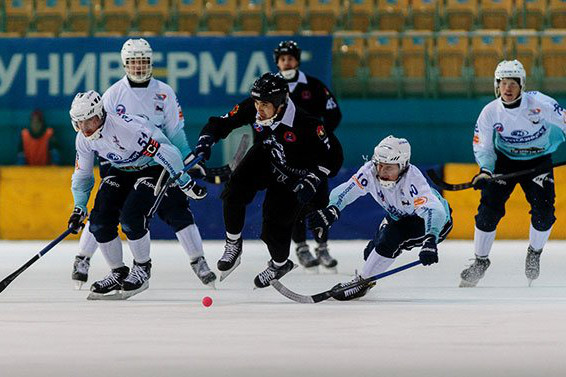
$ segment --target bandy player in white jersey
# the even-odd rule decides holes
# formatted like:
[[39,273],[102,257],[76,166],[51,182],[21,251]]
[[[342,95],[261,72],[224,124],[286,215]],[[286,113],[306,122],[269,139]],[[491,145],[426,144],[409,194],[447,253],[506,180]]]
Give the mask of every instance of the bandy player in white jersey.
[[[151,125],[142,117],[111,114],[105,112],[100,94],[92,90],[85,93],[77,93],[71,106],[70,114],[73,126],[77,132],[76,143],[77,154],[74,174],[72,178],[72,191],[74,199],[74,210],[68,222],[69,227],[75,233],[79,231],[87,214],[87,203],[94,184],[93,165],[97,155],[107,159],[111,165],[98,190],[90,218],[89,230],[94,236],[100,247],[101,251],[112,271],[108,276],[92,285],[89,299],[114,298],[127,298],[148,288],[151,267],[149,231],[148,231],[151,209],[155,202],[154,190],[157,179],[163,167],[171,176],[183,171],[184,165],[181,153],[166,137],[159,129]],[[122,244],[117,231],[119,222],[128,240],[134,259],[132,270],[125,266],[122,257]],[[183,173],[177,180],[179,189],[187,195],[192,193],[191,189],[195,184],[187,173]]]
[[[152,77],[152,50],[147,40],[141,39],[128,39],[122,47],[121,56],[124,67],[126,73],[123,78],[111,86],[102,96],[105,109],[108,113],[123,114],[133,114],[141,116],[160,129],[165,135],[180,151],[183,156],[192,156],[184,130],[184,118],[174,90],[168,85]],[[203,284],[213,285],[217,276],[211,271],[204,256],[202,240],[189,207],[187,196],[177,189],[171,189],[156,213],[162,220],[172,227],[185,252],[189,257],[191,267]],[[72,278],[79,283],[87,280],[90,258],[98,247],[93,237],[86,228],[81,237],[78,254],[75,259]],[[204,189],[190,196],[194,199],[202,199],[207,194]],[[103,167],[109,162],[101,161],[101,177],[107,170]],[[201,188],[195,185],[193,191]]]
[[[461,272],[461,287],[475,287],[490,265],[489,254],[495,238],[497,225],[505,213],[505,204],[517,184],[520,184],[531,207],[531,221],[528,246],[525,264],[525,273],[529,283],[538,278],[540,271],[540,256],[550,234],[552,226],[555,221],[554,209],[555,191],[551,155],[565,139],[564,134],[566,130],[564,109],[552,98],[538,92],[525,92],[526,72],[518,60],[500,62],[495,70],[494,85],[496,99],[487,104],[480,114],[476,124],[473,142],[473,151],[480,170],[473,180],[475,189],[481,189],[481,199],[475,219],[474,250],[476,257],[472,265]],[[537,167],[537,173],[506,180],[484,181],[495,174],[506,174]]]
[[[311,213],[307,217],[310,229],[329,228],[339,217],[344,208],[360,197],[369,193],[378,204],[386,210],[387,215],[379,226],[374,239],[370,241],[364,251],[364,265],[360,276],[356,276],[351,282],[341,283],[335,287],[347,287],[357,282],[362,278],[367,278],[386,271],[402,251],[421,246],[419,258],[423,265],[430,265],[438,262],[437,244],[445,239],[452,228],[451,210],[447,202],[437,191],[430,187],[420,170],[409,163],[411,152],[410,145],[406,139],[388,136],[375,147],[372,159],[363,165],[351,179],[332,190],[328,207]],[[364,296],[374,283],[363,285],[355,285],[350,289],[346,289],[339,295],[333,298],[340,300],[350,300]]]

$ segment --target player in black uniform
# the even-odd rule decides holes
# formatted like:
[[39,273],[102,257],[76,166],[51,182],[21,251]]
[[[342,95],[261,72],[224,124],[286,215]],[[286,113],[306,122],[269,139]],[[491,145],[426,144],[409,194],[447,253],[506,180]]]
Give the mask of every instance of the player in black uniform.
[[251,96],[235,106],[229,113],[221,117],[211,117],[202,130],[194,153],[209,159],[213,144],[236,128],[249,124],[253,125],[256,141],[232,174],[222,194],[226,237],[225,251],[218,264],[222,280],[238,266],[242,252],[242,239],[241,232],[244,226],[246,207],[260,190],[267,190],[263,205],[263,220],[261,238],[267,245],[271,257],[267,269],[258,274],[254,281],[255,285],[260,288],[266,287],[272,279],[280,278],[295,267],[293,262],[288,259],[293,225],[298,213],[309,204],[321,182],[329,176],[335,175],[343,160],[342,152],[336,153],[338,142],[331,133],[327,133],[322,122],[297,108],[288,97],[288,86],[284,79],[272,73],[267,73],[255,82],[251,90]]
[[[301,50],[296,42],[289,40],[280,42],[274,50],[274,60],[280,74],[288,83],[290,97],[294,104],[312,115],[322,119],[327,132],[334,132],[341,120],[342,115],[336,99],[329,89],[318,79],[306,74],[299,70],[301,55]],[[300,213],[294,226],[292,238],[296,245],[296,252],[299,263],[307,268],[315,267],[320,264],[327,268],[336,268],[337,260],[330,256],[327,245],[328,235],[328,228],[320,234],[314,231],[313,235],[317,245],[315,249],[316,259],[310,252],[306,240],[305,213]],[[322,181],[315,197],[312,201],[312,205],[318,209],[325,208],[328,203],[328,183],[326,179]]]

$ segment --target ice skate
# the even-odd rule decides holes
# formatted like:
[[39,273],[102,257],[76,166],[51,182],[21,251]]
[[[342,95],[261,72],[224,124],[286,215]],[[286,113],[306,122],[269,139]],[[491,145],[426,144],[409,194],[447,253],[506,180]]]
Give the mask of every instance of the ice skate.
[[129,267],[124,266],[113,270],[104,279],[94,282],[90,288],[91,292],[87,298],[89,300],[117,300],[122,299],[121,290],[123,281],[129,275]]
[[336,285],[332,288],[332,297],[336,300],[342,301],[346,301],[358,299],[366,295],[368,291],[376,285],[376,282],[364,283],[358,283],[362,280],[361,276],[357,276],[352,280],[345,283],[340,283]]
[[127,299],[149,288],[149,279],[151,275],[151,260],[144,263],[139,263],[135,261],[131,270],[128,276],[123,280],[121,295],[122,293],[122,299]]
[[316,255],[318,260],[321,265],[333,273],[337,273],[337,267],[336,269],[338,263],[336,259],[335,259],[329,254],[327,245],[326,241],[322,243],[318,244],[315,250]]
[[318,258],[314,257],[309,250],[309,247],[306,242],[302,242],[297,244],[296,251],[297,259],[300,265],[304,267],[307,272],[314,273],[318,273],[318,268],[319,262]]
[[527,252],[525,263],[525,274],[528,280],[529,287],[532,283],[532,282],[538,278],[540,273],[540,257],[543,250],[535,250],[529,246]]
[[83,256],[77,255],[73,264],[72,279],[74,281],[76,290],[80,290],[82,286],[88,279],[88,273],[90,265],[90,258]]
[[490,265],[490,260],[486,257],[476,257],[474,263],[465,269],[461,273],[461,279],[460,287],[475,287],[479,281],[479,280],[483,278],[487,269]]
[[217,267],[221,272],[220,281],[222,281],[232,273],[232,272],[240,263],[242,251],[242,247],[243,241],[241,237],[237,240],[231,240],[227,238],[226,241],[224,253],[217,263]]
[[264,288],[270,285],[270,281],[274,279],[279,279],[281,278],[296,267],[297,267],[292,261],[288,259],[284,265],[279,267],[275,266],[272,259],[268,263],[268,267],[257,275],[254,280],[254,283],[257,288]]
[[215,288],[215,283],[216,277],[215,273],[211,271],[208,265],[204,256],[201,256],[191,262],[191,267],[197,276],[201,281],[204,285],[208,285],[212,288]]

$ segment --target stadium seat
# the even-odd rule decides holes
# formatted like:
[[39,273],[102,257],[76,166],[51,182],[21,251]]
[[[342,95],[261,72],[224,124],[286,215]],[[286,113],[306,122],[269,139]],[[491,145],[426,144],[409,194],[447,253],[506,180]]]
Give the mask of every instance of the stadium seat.
[[202,16],[204,12],[203,0],[175,0],[177,8],[178,30],[180,32],[188,32],[192,34],[196,33],[199,27],[199,23]]
[[507,30],[512,13],[513,5],[513,0],[481,0],[481,9],[480,22],[484,29],[488,29]]
[[55,38],[56,36],[57,35],[53,32],[39,32],[35,31],[33,32],[28,32],[25,37],[28,38]]
[[547,0],[516,0],[517,27],[520,28],[533,29],[540,30],[543,26],[544,20],[547,10]]
[[126,34],[131,27],[132,22],[134,18],[135,6],[135,0],[104,0],[103,6],[100,13],[98,15],[98,21],[102,23],[106,31],[118,33],[122,35]]
[[138,0],[138,16],[137,20],[138,26],[138,31],[147,32],[161,33],[165,24],[169,18],[170,13],[168,0]]
[[557,77],[566,78],[566,30],[560,30],[546,29],[541,36],[541,54],[542,66],[544,70],[544,76],[556,78]]
[[333,42],[333,48],[334,64],[337,75],[341,78],[352,78],[357,76],[358,70],[362,65],[363,58],[365,47],[365,42],[363,34],[361,32],[353,31],[344,31],[334,33]]
[[412,0],[412,14],[413,28],[416,30],[428,30],[432,31],[436,29],[437,18],[438,12],[438,0]]
[[309,0],[309,19],[310,29],[314,31],[323,31],[329,33],[333,31],[341,13],[340,0]]
[[302,25],[302,22],[305,16],[306,3],[305,0],[274,0],[273,7],[273,21],[277,30],[288,30],[293,32],[294,34],[298,32]]
[[471,30],[475,22],[478,12],[478,0],[446,0],[446,4],[444,8],[444,16],[446,19],[446,23],[449,29],[460,30]]
[[497,65],[505,56],[503,33],[498,30],[479,30],[472,33],[472,48],[470,56],[474,73],[474,90],[476,94],[486,94],[493,92],[493,75]]
[[508,39],[507,48],[509,58],[520,60],[529,76],[531,76],[535,74],[534,70],[537,64],[539,56],[539,39],[536,30],[522,29],[517,29],[508,31]]
[[68,31],[64,31],[59,34],[59,37],[69,38],[78,37],[88,37],[90,33],[84,32]]
[[14,32],[20,35],[25,34],[29,26],[33,12],[33,0],[4,0],[5,23],[4,21],[5,28],[5,32]]
[[549,0],[548,7],[548,12],[550,24],[551,28],[566,28],[566,1],[562,0]]
[[70,32],[78,32],[90,34],[92,25],[92,13],[93,1],[89,0],[69,0],[69,6],[67,16],[67,20]]
[[350,30],[358,31],[367,32],[370,27],[371,21],[373,19],[375,7],[375,0],[350,0],[349,3],[349,11],[345,9],[345,11],[349,14],[347,22],[348,28]]
[[243,31],[248,31],[260,33],[264,32],[264,23],[271,18],[271,0],[243,0],[240,4],[240,10],[239,17],[241,29]]
[[466,65],[469,54],[469,40],[467,31],[453,31],[447,30],[438,33],[437,39],[436,58],[436,64],[438,73],[437,84],[437,89],[440,94],[469,93],[469,76],[466,72]]
[[67,6],[66,0],[51,0],[49,1],[37,1],[35,20],[36,30],[39,32],[45,32],[52,33],[56,35],[60,33],[63,23],[66,18]]
[[206,23],[208,31],[216,31],[227,34],[232,32],[237,15],[237,0],[206,0],[205,4],[206,14]]
[[374,32],[369,35],[367,43],[367,62],[370,77],[379,78],[389,78],[393,76],[393,69],[395,68],[399,52],[399,39],[398,32],[394,31]]
[[408,8],[408,0],[377,0],[377,18],[378,28],[381,30],[389,30],[402,31],[404,27]]
[[431,58],[432,49],[432,33],[427,31],[416,31],[414,32],[408,32],[404,34],[401,40],[401,52],[400,59],[404,77],[413,78],[423,78],[427,75],[428,59]]

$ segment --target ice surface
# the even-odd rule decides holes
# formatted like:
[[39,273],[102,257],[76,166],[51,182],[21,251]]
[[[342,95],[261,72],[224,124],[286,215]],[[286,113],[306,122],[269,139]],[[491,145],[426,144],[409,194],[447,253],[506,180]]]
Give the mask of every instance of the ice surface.
[[[177,242],[153,242],[152,247],[153,268],[150,289],[124,302],[86,301],[87,291],[74,291],[70,276],[77,242],[65,242],[53,249],[12,283],[0,296],[0,376],[85,376],[247,376],[396,376],[456,376],[566,376],[566,242],[551,241],[542,255],[541,277],[529,288],[523,272],[527,241],[496,241],[491,257],[492,265],[477,288],[458,288],[460,272],[472,256],[472,244],[465,241],[446,241],[441,246],[440,263],[431,267],[416,267],[385,279],[362,300],[351,302],[328,301],[318,304],[296,304],[271,289],[253,290],[253,277],[265,267],[268,257],[265,247],[258,241],[245,241],[241,266],[213,291],[202,286],[191,270],[186,257]],[[288,287],[302,294],[317,293],[349,279],[354,270],[362,265],[361,255],[365,242],[360,241],[330,242],[331,252],[339,261],[339,274],[308,274],[299,268],[281,280]],[[48,242],[0,242],[0,278],[8,276]],[[99,253],[93,257],[89,283],[107,274],[107,266]],[[219,242],[205,242],[205,250],[211,267],[215,266],[223,245]],[[403,254],[393,266],[398,266],[416,259],[417,252]],[[213,298],[214,304],[208,308],[202,307],[201,300],[206,294]],[[128,264],[132,260],[125,245]]]

